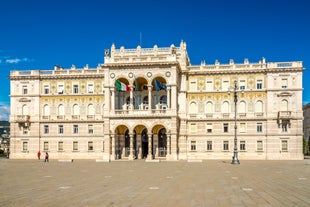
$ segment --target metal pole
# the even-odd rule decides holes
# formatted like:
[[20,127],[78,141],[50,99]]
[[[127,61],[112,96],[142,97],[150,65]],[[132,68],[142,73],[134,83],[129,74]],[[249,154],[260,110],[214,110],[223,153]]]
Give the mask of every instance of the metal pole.
[[235,115],[234,119],[235,123],[234,130],[234,152],[231,164],[240,164],[239,159],[238,161],[238,156],[237,139],[237,103],[238,99],[237,94],[237,81],[235,81],[234,84],[234,95],[235,111]]

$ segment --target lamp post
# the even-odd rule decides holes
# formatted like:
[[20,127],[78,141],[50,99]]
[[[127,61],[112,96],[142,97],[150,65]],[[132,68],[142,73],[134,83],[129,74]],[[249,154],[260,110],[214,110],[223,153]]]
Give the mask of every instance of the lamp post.
[[[238,89],[237,85],[237,81],[235,79],[234,84],[234,98],[235,110],[234,123],[235,121],[234,130],[234,151],[231,164],[240,164],[239,160],[238,159],[238,155],[237,138],[237,104],[238,98],[237,93]],[[228,94],[230,94],[230,90],[229,89]]]

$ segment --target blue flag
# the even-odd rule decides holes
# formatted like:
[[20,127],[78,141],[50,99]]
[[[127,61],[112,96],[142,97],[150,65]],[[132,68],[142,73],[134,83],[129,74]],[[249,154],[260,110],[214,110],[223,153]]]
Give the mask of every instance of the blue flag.
[[163,84],[159,81],[155,79],[155,85],[156,91],[162,90],[166,91],[167,89],[166,85]]

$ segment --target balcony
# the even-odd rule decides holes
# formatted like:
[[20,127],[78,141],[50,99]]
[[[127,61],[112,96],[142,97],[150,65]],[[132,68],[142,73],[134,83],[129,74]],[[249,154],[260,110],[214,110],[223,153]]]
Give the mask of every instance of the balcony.
[[16,120],[16,122],[21,123],[25,123],[30,121],[30,116],[28,115],[17,115]]
[[278,118],[281,119],[291,119],[292,118],[292,114],[291,111],[279,111],[278,114]]

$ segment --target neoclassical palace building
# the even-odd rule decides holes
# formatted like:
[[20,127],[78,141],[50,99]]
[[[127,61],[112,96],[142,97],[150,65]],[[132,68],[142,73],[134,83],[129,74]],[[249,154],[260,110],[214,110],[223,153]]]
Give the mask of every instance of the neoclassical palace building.
[[[234,149],[235,122],[239,159],[282,160],[294,160],[303,159],[302,144],[303,135],[302,84],[302,74],[304,69],[301,62],[267,62],[264,58],[257,63],[250,63],[246,58],[242,64],[230,60],[228,64],[221,64],[217,61],[213,64],[191,65],[186,47],[186,43],[182,41],[179,46],[144,48],[138,47],[134,49],[116,48],[114,44],[105,52],[104,63],[92,69],[87,65],[83,68],[72,67],[67,69],[55,66],[53,70],[42,70],[10,71],[11,95],[11,113],[10,118],[11,134],[10,159],[35,159],[38,151],[49,153],[51,159],[90,159],[107,161],[144,159],[149,160],[184,160],[231,159]],[[236,105],[234,97],[237,93]]]

